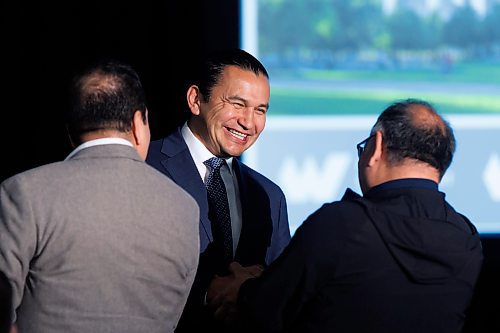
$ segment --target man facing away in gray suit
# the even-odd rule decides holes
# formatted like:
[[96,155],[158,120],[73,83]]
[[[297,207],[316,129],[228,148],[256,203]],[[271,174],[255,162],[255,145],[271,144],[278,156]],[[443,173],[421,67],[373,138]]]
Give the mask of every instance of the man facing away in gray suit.
[[86,332],[172,332],[176,326],[194,280],[199,258],[199,209],[194,199],[175,183],[144,162],[150,140],[150,133],[144,92],[138,75],[130,66],[112,61],[99,63],[75,78],[72,88],[72,104],[67,116],[67,125],[71,140],[77,147],[64,161],[53,163],[20,173],[4,181],[0,189],[0,267],[5,273],[13,287],[13,307],[19,332]]

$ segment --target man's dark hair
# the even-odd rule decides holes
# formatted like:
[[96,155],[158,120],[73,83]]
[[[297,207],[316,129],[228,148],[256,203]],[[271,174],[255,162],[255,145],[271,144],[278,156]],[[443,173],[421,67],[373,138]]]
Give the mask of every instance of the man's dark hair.
[[4,273],[0,271],[0,333],[9,332],[12,324],[12,287],[9,281]]
[[262,74],[267,78],[269,78],[268,72],[259,60],[249,53],[241,49],[229,49],[219,50],[212,53],[202,62],[198,71],[197,78],[194,83],[198,86],[204,102],[206,102],[210,100],[213,88],[219,81],[225,68],[231,65],[236,66],[244,70],[252,71],[258,75]]
[[81,74],[74,77],[70,92],[71,106],[66,115],[66,119],[69,132],[72,138],[76,139],[83,134],[92,131],[110,129],[125,132],[130,131],[135,111],[141,111],[144,122],[146,122],[146,107],[145,94],[139,76],[129,65],[113,60],[102,60],[91,66]]
[[382,112],[372,130],[372,134],[376,131],[381,131],[383,136],[384,143],[388,153],[389,162],[396,164],[408,158],[424,162],[432,166],[438,170],[441,178],[451,163],[456,145],[453,131],[448,122],[441,117],[430,103],[416,99],[407,99],[405,100],[396,102],[391,105]]

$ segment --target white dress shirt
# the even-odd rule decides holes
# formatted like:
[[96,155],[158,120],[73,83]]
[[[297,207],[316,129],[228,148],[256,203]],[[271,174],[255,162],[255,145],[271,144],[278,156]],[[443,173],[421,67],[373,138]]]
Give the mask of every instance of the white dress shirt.
[[[232,169],[232,165],[233,157],[225,159],[227,166],[221,166],[221,176],[225,185],[228,198],[232,231],[233,247],[233,255],[235,254],[241,231],[242,223],[242,212],[239,191],[238,180],[235,173]],[[186,143],[203,182],[206,183],[208,176],[210,172],[209,168],[204,165],[203,162],[214,156],[204,145],[200,140],[196,138],[188,126],[186,121],[181,130],[181,133]]]
[[119,144],[126,145],[132,147],[133,147],[133,144],[127,140],[126,140],[122,138],[114,137],[111,137],[107,138],[103,138],[91,140],[85,142],[76,147],[65,159],[65,161],[69,159],[73,156],[79,151],[86,148],[99,145],[112,144]]

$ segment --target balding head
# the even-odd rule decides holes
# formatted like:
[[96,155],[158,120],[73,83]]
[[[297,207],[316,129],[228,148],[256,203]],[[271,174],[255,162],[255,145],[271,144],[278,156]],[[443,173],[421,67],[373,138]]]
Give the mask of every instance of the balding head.
[[147,114],[144,89],[138,75],[129,65],[114,61],[103,61],[92,65],[79,75],[74,77],[70,93],[72,107],[67,110],[66,119],[68,128],[71,136],[76,143],[81,143],[79,139],[83,135],[90,132],[111,130],[117,132],[126,133],[131,130],[135,112],[140,111],[145,124],[147,121]]
[[427,163],[438,171],[441,179],[451,163],[455,149],[455,140],[453,132],[449,125],[436,111],[433,106],[424,101],[412,99],[409,99],[392,104],[382,112],[372,130],[372,134],[379,130],[382,133],[384,145],[387,153],[387,159],[389,163],[396,165],[411,160]]

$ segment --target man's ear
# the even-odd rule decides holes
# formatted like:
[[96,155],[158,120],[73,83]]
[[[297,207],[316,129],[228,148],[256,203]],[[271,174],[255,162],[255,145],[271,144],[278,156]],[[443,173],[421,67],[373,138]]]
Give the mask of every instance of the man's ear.
[[148,150],[151,136],[150,137],[150,132],[148,120],[148,111],[146,108],[145,115],[145,119],[144,121],[141,111],[137,110],[134,114],[132,126],[132,136],[133,144],[139,155],[145,161],[147,154]]
[[144,121],[140,110],[136,110],[134,114],[132,126],[132,132],[135,145],[138,146],[145,145],[143,144],[149,145],[149,142],[146,143],[146,141],[149,141],[149,132],[148,115],[146,109],[146,118]]
[[199,87],[195,85],[192,85],[188,88],[187,93],[187,102],[190,110],[193,115],[198,115],[200,114],[200,110],[201,98]]
[[380,131],[376,131],[375,134],[371,147],[370,152],[370,157],[368,161],[368,165],[371,166],[375,165],[377,163],[382,159],[382,155],[384,154],[383,143],[383,139],[382,132]]

